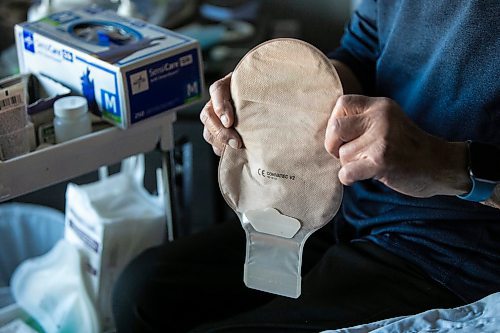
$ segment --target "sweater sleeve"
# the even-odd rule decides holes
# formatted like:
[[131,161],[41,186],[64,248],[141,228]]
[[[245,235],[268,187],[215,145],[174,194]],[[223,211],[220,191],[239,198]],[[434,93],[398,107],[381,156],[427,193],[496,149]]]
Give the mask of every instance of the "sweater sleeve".
[[362,85],[364,93],[369,95],[375,92],[376,64],[379,54],[379,43],[377,27],[377,0],[363,0],[353,14],[350,21],[346,26],[343,37],[341,39],[339,47],[328,55],[330,58],[338,60],[347,65],[354,73]]

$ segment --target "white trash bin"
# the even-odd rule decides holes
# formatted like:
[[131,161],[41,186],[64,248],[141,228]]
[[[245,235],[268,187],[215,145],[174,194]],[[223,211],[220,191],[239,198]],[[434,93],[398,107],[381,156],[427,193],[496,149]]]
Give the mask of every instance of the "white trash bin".
[[[11,277],[17,266],[27,259],[39,256],[48,252],[64,236],[64,214],[61,212],[52,208],[38,205],[18,203],[8,203],[6,204],[0,204],[0,309],[4,308],[8,305],[14,302],[9,289],[9,284]],[[2,318],[0,318],[0,327],[2,324]]]

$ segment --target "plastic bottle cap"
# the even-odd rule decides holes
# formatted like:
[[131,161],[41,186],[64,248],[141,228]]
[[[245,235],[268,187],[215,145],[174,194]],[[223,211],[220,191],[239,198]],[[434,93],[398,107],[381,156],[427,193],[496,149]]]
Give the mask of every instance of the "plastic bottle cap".
[[54,114],[58,117],[65,118],[77,118],[84,114],[88,111],[88,107],[86,98],[79,96],[68,96],[59,99],[55,102],[53,106],[54,110]]

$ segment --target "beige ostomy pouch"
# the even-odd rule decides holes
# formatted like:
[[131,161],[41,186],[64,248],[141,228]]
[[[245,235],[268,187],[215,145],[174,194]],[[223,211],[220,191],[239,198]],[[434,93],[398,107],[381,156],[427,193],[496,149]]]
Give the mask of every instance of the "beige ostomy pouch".
[[329,222],[337,212],[342,199],[342,186],[338,179],[339,161],[327,153],[324,147],[324,139],[328,120],[337,99],[342,93],[341,83],[334,67],[323,53],[305,42],[293,39],[276,39],[261,44],[246,54],[233,72],[231,82],[231,93],[235,108],[235,128],[243,140],[243,149],[224,148],[219,165],[219,185],[225,200],[238,216],[245,231],[247,239],[244,281],[248,287],[289,297],[298,298],[301,291],[301,269],[302,251],[306,240],[314,232]]

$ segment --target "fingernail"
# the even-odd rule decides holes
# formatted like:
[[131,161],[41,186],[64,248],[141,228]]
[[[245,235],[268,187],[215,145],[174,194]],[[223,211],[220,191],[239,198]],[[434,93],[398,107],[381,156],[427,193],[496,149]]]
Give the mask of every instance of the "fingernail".
[[224,114],[223,114],[220,119],[224,126],[228,126],[228,117]]
[[234,149],[238,149],[238,141],[234,139],[230,139],[228,142],[229,146],[230,146]]

